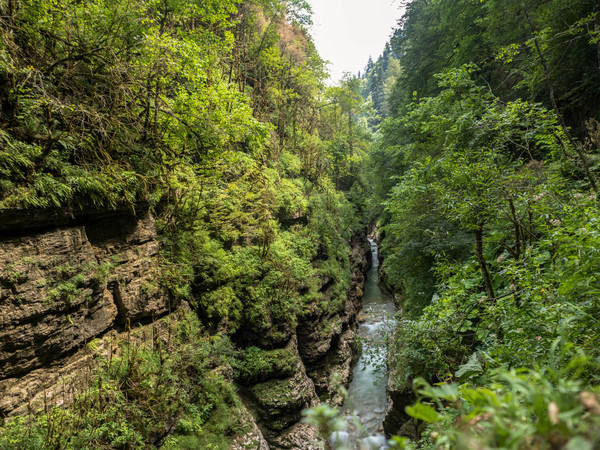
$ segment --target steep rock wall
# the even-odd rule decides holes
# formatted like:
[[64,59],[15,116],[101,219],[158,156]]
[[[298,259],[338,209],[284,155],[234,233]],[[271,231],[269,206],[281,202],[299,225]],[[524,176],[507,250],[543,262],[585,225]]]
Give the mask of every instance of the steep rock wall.
[[[94,360],[91,352],[86,351],[85,344],[110,332],[110,336],[134,323],[148,323],[169,312],[172,306],[168,294],[157,285],[159,250],[153,219],[146,209],[134,211],[99,211],[76,214],[66,211],[9,211],[0,225],[0,306],[5,313],[0,318],[0,418],[39,409],[51,397],[64,396],[64,379],[88,371]],[[284,348],[292,355],[293,363],[290,370],[274,372],[239,389],[248,410],[246,419],[253,431],[232,443],[233,448],[242,447],[245,441],[256,443],[259,448],[309,449],[318,447],[318,429],[301,422],[301,411],[322,401],[339,405],[341,401],[334,386],[330,385],[330,375],[337,371],[343,384],[349,383],[357,352],[355,331],[370,253],[364,235],[353,239],[350,258],[352,273],[351,287],[342,306],[334,311],[304,314],[296,327],[278,335],[278,339],[263,336],[270,348]],[[321,280],[325,288],[329,280]]]
[[351,283],[346,299],[341,309],[325,314],[308,314],[302,317],[297,328],[299,351],[309,376],[313,380],[318,395],[320,399],[339,406],[343,401],[337,394],[335,387],[330,385],[330,377],[333,372],[338,373],[341,384],[348,385],[352,376],[352,368],[358,358],[358,350],[356,338],[357,316],[360,309],[366,278],[366,274],[370,265],[370,252],[365,235],[358,235],[353,238],[350,257]]
[[48,372],[41,369],[57,363],[66,363],[66,358],[78,348],[112,329],[131,323],[147,322],[169,311],[171,305],[168,294],[156,284],[159,250],[153,219],[147,210],[141,209],[136,213],[126,210],[88,213],[77,215],[60,211],[10,211],[2,214],[0,246],[0,308],[4,313],[0,318],[0,417],[11,414],[19,404],[30,401],[39,391],[48,388]]
[[353,240],[350,258],[352,277],[351,285],[342,307],[335,311],[308,313],[301,317],[295,331],[284,348],[294,356],[293,370],[287,371],[276,370],[255,384],[242,388],[241,393],[247,405],[257,419],[258,425],[266,439],[273,448],[286,449],[320,449],[317,429],[301,422],[301,411],[322,402],[327,402],[333,405],[340,405],[343,401],[335,386],[331,384],[331,375],[337,372],[339,382],[347,386],[351,380],[352,368],[358,357],[358,350],[355,338],[355,333],[365,282],[365,276],[370,264],[370,249],[366,242],[366,236],[356,236]]

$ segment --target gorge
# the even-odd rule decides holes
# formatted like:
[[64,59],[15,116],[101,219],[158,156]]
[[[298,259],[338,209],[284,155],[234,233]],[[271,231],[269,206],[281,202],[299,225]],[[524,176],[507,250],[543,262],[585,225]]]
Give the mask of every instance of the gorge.
[[370,58],[362,72],[331,83],[312,35],[311,0],[1,0],[0,17],[0,449],[315,449],[372,448],[431,449],[600,449],[600,201],[600,0],[402,0],[396,28],[378,58]]
[[[12,220],[3,225],[4,238],[0,243],[0,266],[3,275],[0,299],[4,308],[12,312],[3,317],[0,413],[9,420],[17,415],[71,405],[96,375],[96,367],[113,358],[117,360],[131,343],[131,334],[135,335],[139,346],[157,345],[157,338],[165,345],[165,358],[175,357],[171,334],[190,306],[179,304],[155,282],[160,256],[154,220],[146,208],[141,207],[136,212],[90,211],[73,216],[61,216],[60,211],[48,211],[33,217],[25,212],[14,211]],[[336,373],[343,384],[348,384],[358,354],[355,333],[370,257],[365,235],[358,235],[353,240],[350,261],[352,280],[339,309],[324,314],[314,309],[299,318],[297,326],[284,337],[251,337],[248,330],[243,331],[242,342],[254,343],[273,350],[250,347],[263,363],[270,357],[287,359],[260,368],[261,362],[252,361],[248,350],[235,370],[228,364],[217,367],[226,382],[238,384],[238,394],[243,401],[240,405],[240,420],[249,430],[231,442],[253,442],[261,448],[300,448],[319,440],[317,430],[300,423],[302,409],[319,404],[319,398],[338,403],[330,385],[331,374]],[[326,279],[321,282],[321,289],[331,282]]]
[[363,344],[362,354],[353,370],[353,377],[348,388],[348,396],[344,404],[344,411],[348,425],[346,430],[332,433],[331,440],[337,444],[342,444],[350,448],[365,449],[378,448],[389,448],[383,426],[385,414],[388,410],[386,365],[387,357],[386,343],[392,336],[394,329],[394,314],[395,306],[392,300],[380,290],[378,269],[379,265],[378,245],[369,237],[371,249],[371,266],[366,275],[366,282],[362,305],[362,311],[359,317],[360,323],[358,334]]

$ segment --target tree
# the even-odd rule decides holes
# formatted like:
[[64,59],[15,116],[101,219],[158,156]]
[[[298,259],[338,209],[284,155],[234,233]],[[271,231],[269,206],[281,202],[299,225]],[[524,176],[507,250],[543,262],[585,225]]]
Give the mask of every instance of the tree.
[[519,259],[524,233],[529,232],[519,220],[519,214],[515,210],[515,199],[523,196],[523,187],[535,185],[536,172],[525,167],[537,157],[557,154],[564,143],[561,139],[561,129],[553,115],[539,106],[521,102],[502,103],[487,90],[476,85],[469,76],[476,69],[470,65],[460,69],[448,71],[439,77],[441,91],[438,96],[422,99],[400,123],[412,137],[414,144],[405,146],[415,160],[392,191],[388,206],[395,229],[405,227],[399,224],[409,222],[416,213],[411,208],[417,208],[417,215],[436,213],[446,220],[473,234],[475,246],[474,253],[479,266],[481,278],[489,299],[496,297],[484,247],[486,226],[508,220],[515,230],[512,244],[505,244]]

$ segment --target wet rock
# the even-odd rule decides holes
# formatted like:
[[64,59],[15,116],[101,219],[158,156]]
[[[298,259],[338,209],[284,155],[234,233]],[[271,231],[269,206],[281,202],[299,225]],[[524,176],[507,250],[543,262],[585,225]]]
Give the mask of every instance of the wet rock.
[[362,297],[366,280],[365,276],[370,266],[370,249],[365,236],[360,235],[353,238],[350,257],[352,280],[345,301],[339,310],[324,314],[317,308],[301,317],[297,329],[299,352],[304,362],[308,374],[315,384],[316,392],[322,400],[338,406],[342,403],[342,399],[337,390],[337,386],[331,383],[331,376],[335,371],[339,376],[339,381],[347,387],[352,377],[352,368],[358,358],[359,348],[355,340],[355,331],[358,325],[357,316],[360,310]]
[[277,369],[272,373],[270,379],[239,390],[243,399],[252,413],[263,436],[272,448],[285,449],[312,449],[321,448],[312,444],[318,442],[318,430],[314,427],[308,425],[301,422],[301,410],[317,405],[319,401],[312,381],[307,375],[298,351],[296,336],[293,336],[283,350],[287,353],[293,353],[296,357],[293,369],[288,376],[282,377],[283,373]]
[[390,373],[387,389],[388,406],[383,423],[384,431],[389,435],[396,435],[407,436],[413,438],[412,434],[409,433],[411,430],[404,425],[413,422],[412,418],[405,412],[405,407],[414,404],[416,400],[414,393],[409,387],[397,388],[394,383],[394,374]]
[[292,426],[301,420],[301,410],[318,404],[318,399],[315,392],[313,382],[307,376],[302,365],[298,364],[295,374],[291,377],[283,379],[275,379],[254,385],[247,390],[248,396],[257,415],[261,428],[267,431],[271,438],[276,434]]
[[353,330],[349,329],[342,333],[326,355],[322,366],[312,370],[308,374],[315,384],[316,392],[320,395],[321,400],[325,401],[334,406],[341,406],[344,400],[333,381],[331,375],[335,372],[338,376],[336,381],[346,386],[348,385],[352,377],[353,366],[358,361],[358,342],[356,339],[356,334]]
[[323,446],[322,441],[319,436],[318,429],[314,426],[303,423],[297,423],[282,433],[272,436],[270,443],[273,448],[287,450],[322,450]]
[[232,450],[244,450],[248,449],[261,450],[268,450],[270,447],[249,411],[244,407],[242,407],[244,412],[242,413],[241,422],[241,429],[248,428],[248,431],[242,432],[242,435],[235,438],[231,443],[229,447]]
[[[239,408],[239,427],[238,434],[232,441],[229,446],[230,449],[235,450],[253,449],[260,450],[269,450],[269,445],[258,426],[255,419],[245,405],[241,404]],[[225,371],[224,378],[229,382],[233,382],[233,369],[228,365],[220,369],[221,371]]]
[[331,350],[333,340],[342,333],[343,325],[343,320],[339,315],[318,317],[308,317],[303,320],[298,328],[299,351],[304,363],[310,366],[324,360],[327,354]]
[[259,328],[248,321],[245,321],[239,331],[233,337],[233,341],[242,347],[255,346],[266,349],[272,349],[284,347],[296,333],[294,329],[289,321],[275,321],[269,316],[264,318],[264,326]]

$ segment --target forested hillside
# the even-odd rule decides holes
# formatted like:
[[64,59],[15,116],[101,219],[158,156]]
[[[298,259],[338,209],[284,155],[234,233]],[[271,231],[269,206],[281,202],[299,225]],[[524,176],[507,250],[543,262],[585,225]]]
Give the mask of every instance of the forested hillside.
[[[600,312],[598,200],[600,91],[600,46],[598,2],[590,0],[485,1],[413,1],[409,4],[387,51],[398,56],[399,69],[385,99],[386,111],[370,156],[374,194],[381,204],[383,274],[387,287],[398,294],[404,313],[389,349],[390,386],[394,415],[387,418],[387,431],[412,438],[402,445],[426,448],[596,448],[600,445],[598,396]],[[366,87],[375,99],[373,68],[367,67]]]
[[[346,384],[357,349],[353,336],[364,270],[365,224],[359,163],[364,154],[366,138],[352,123],[361,96],[348,80],[335,88],[325,87],[325,66],[307,32],[311,9],[305,1],[240,1],[118,0],[68,1],[11,0],[0,2],[0,220],[3,224],[0,303],[7,314],[2,324],[0,398],[5,425],[0,431],[0,448],[267,448],[267,439],[275,448],[311,448],[318,431],[301,423],[300,411],[321,401],[340,402],[329,372],[338,371]],[[77,351],[93,355],[78,374],[59,382],[61,391],[50,390],[50,375],[31,376]],[[66,237],[74,246],[62,250]]]

